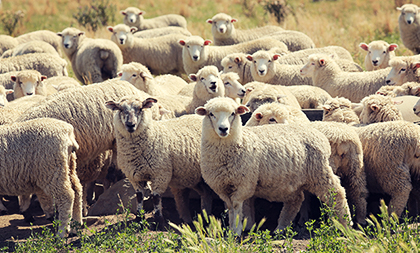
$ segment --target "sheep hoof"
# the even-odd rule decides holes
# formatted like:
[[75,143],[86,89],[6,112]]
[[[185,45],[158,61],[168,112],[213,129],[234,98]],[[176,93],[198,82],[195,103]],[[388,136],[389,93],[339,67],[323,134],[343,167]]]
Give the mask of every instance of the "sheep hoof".
[[31,213],[32,212],[26,211],[25,210],[22,214],[24,217],[25,222],[30,223],[34,222],[35,220]]

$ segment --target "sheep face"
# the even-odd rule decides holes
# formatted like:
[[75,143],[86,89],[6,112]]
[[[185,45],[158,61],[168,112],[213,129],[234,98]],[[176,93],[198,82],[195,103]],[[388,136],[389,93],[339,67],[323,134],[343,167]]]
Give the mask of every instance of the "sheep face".
[[194,91],[198,97],[206,97],[203,93],[207,93],[213,96],[224,96],[225,92],[222,81],[220,77],[220,74],[216,66],[205,66],[197,72],[197,74],[189,74],[190,81],[197,82],[196,87]]
[[244,97],[246,92],[244,88],[240,82],[238,81],[239,79],[239,75],[235,73],[226,73],[221,75],[221,78],[223,82],[225,89],[225,96],[229,97],[233,99],[238,98],[242,98]]
[[395,104],[399,103],[394,101],[389,97],[384,96],[374,94],[376,95],[371,95],[365,98],[361,101],[363,108],[359,118],[362,124],[368,124],[380,122],[399,120],[403,119],[401,113],[395,105]]
[[310,60],[310,61],[303,66],[300,70],[300,74],[305,77],[309,77],[313,75],[314,71],[315,71],[316,65],[315,61]]
[[19,93],[23,96],[31,96],[36,94],[36,88],[44,84],[41,82],[47,78],[46,76],[42,76],[38,73],[31,73],[25,72],[23,73],[19,73],[19,74],[15,76],[11,76],[11,81],[15,82],[14,87],[14,91],[15,95]]
[[122,67],[122,71],[120,74],[121,77],[120,80],[124,80],[129,82],[134,85],[137,89],[145,91],[148,90],[149,83],[153,78],[153,77],[145,66],[140,64],[140,63],[133,62],[129,64],[124,64]]
[[140,124],[144,120],[143,113],[143,109],[150,108],[158,101],[153,98],[149,98],[143,101],[139,99],[126,99],[124,98],[119,102],[110,101],[106,103],[107,108],[118,112],[116,116],[118,119],[120,124],[124,126],[127,132],[131,133],[135,132]]
[[186,40],[180,40],[179,42],[182,47],[183,45],[183,52],[187,52],[187,54],[191,59],[192,61],[197,62],[201,60],[205,60],[205,51],[204,47],[209,45],[212,42],[209,40],[203,40],[201,37],[197,36],[192,36]]
[[83,37],[85,33],[75,28],[67,28],[60,32],[56,34],[61,37],[62,37],[62,44],[63,50],[67,53],[65,54],[70,54],[76,50],[78,46],[80,38],[82,38]]
[[401,11],[401,13],[400,15],[404,20],[407,25],[410,25],[414,23],[416,19],[416,17],[420,8],[416,5],[412,4],[405,4],[401,7],[397,7],[397,10]]
[[383,41],[373,41],[368,45],[362,42],[359,46],[364,50],[368,52],[366,56],[367,61],[370,61],[372,65],[374,68],[380,66],[385,62],[383,61],[389,60],[389,56],[390,52],[393,52],[398,46],[399,45],[393,44],[389,45],[389,44]]
[[124,45],[127,45],[131,38],[131,34],[136,31],[137,31],[137,28],[136,27],[132,27],[130,28],[129,26],[122,24],[120,24],[114,27],[108,26],[107,29],[112,33],[111,40],[115,43],[120,47]]
[[215,15],[212,19],[208,19],[206,23],[212,24],[212,32],[213,36],[217,37],[221,37],[225,36],[230,35],[233,29],[234,29],[233,24],[233,22],[236,22],[237,20],[232,18],[228,15],[223,13],[220,13]]
[[281,55],[275,54],[274,55],[264,51],[258,51],[251,56],[247,56],[247,59],[251,61],[251,73],[254,78],[254,80],[263,82],[272,77],[276,71],[276,67],[275,62],[279,57]]
[[[288,110],[284,107],[283,111],[282,109],[278,110],[278,108],[275,112],[274,110],[266,109],[265,105],[260,106],[256,111],[255,111],[253,116],[254,118],[258,123],[258,125],[275,124],[288,124],[290,121],[290,114]],[[270,105],[271,104],[266,104],[266,105]],[[277,103],[272,103],[275,104]]]
[[387,75],[386,82],[387,85],[401,85],[406,82],[409,81],[417,81],[415,80],[406,80],[410,78],[406,78],[412,74],[415,75],[415,73],[420,66],[420,62],[418,62],[410,63],[404,60],[395,60],[390,62],[390,64],[392,68],[389,74]]
[[209,100],[204,107],[198,107],[195,111],[197,115],[207,116],[204,120],[209,122],[213,130],[217,135],[218,137],[223,139],[229,137],[227,136],[232,135],[232,130],[236,128],[239,121],[240,125],[240,118],[238,116],[247,112],[248,108],[242,105],[237,105],[236,102],[229,98],[214,98]]
[[414,106],[413,105],[413,110],[416,115],[420,117],[420,98]]

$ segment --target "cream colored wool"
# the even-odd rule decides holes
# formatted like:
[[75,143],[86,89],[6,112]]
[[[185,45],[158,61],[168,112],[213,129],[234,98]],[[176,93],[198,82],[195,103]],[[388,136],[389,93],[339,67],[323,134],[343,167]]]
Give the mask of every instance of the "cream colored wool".
[[301,108],[304,109],[322,109],[323,104],[329,99],[332,97],[324,90],[320,88],[315,86],[305,85],[296,85],[294,86],[287,86],[286,89],[288,89],[296,98],[299,103]]
[[0,59],[0,74],[8,72],[26,70],[36,70],[42,74],[48,77],[57,76],[68,76],[67,70],[66,68],[67,64],[66,60],[65,60],[60,57],[49,54],[43,53],[36,53],[34,54],[29,54],[12,57],[4,59]]
[[159,37],[142,39],[134,37],[132,33],[136,31],[136,28],[131,28],[124,24],[120,24],[113,27],[109,26],[108,29],[112,34],[111,39],[121,50],[123,55],[123,63],[138,62],[146,66],[154,75],[163,74],[175,74],[179,75],[184,73],[182,57],[182,48],[177,41],[187,38],[187,36],[180,34],[171,34]]
[[122,71],[118,74],[121,75],[121,79],[129,82],[139,89],[151,95],[171,95],[178,94],[181,89],[188,85],[183,79],[177,76],[171,75],[162,75],[153,77],[148,68],[140,63],[132,62],[128,64],[123,64]]
[[378,41],[373,41],[368,44],[364,43],[359,43],[359,47],[368,52],[367,53],[364,61],[364,65],[367,71],[382,69],[389,67],[389,62],[395,55],[395,50],[399,46],[396,44],[388,44],[387,42],[380,40],[376,40]]
[[262,39],[258,39],[233,45],[225,46],[208,46],[212,42],[209,40],[205,40],[199,36],[191,36],[179,41],[182,46],[182,58],[184,70],[187,74],[196,73],[201,68],[207,65],[215,65],[220,71],[223,69],[221,62],[224,57],[232,53],[240,53],[251,54],[259,50],[269,50],[275,47],[282,49],[287,53],[287,48],[285,44],[277,40],[269,38]]
[[6,58],[25,54],[36,53],[44,53],[51,54],[55,56],[60,57],[59,53],[57,51],[53,46],[46,42],[39,40],[33,40],[35,41],[31,41],[24,43],[20,44],[14,48],[10,49],[3,53],[4,54],[0,57],[2,58]]
[[415,82],[419,83],[420,79],[418,71],[417,71],[420,66],[420,56],[416,55],[414,56],[401,56],[395,57],[390,61],[390,65],[392,68],[389,73],[386,79],[386,84],[389,85],[399,86],[407,82]]
[[42,95],[34,95],[30,96],[25,96],[15,100],[10,101],[8,105],[8,108],[16,110],[23,112],[30,108],[34,107],[42,101],[46,99],[46,96]]
[[309,57],[309,61],[301,70],[301,74],[304,76],[312,77],[313,85],[324,89],[333,97],[344,97],[353,102],[359,102],[365,97],[374,93],[381,87],[386,85],[385,81],[386,77],[390,70],[390,68],[373,71],[363,72],[348,72],[342,71],[335,61],[328,55],[323,54],[314,54]]
[[14,39],[16,38],[6,35],[2,35],[4,34],[0,35],[0,56],[6,51],[15,47],[19,44],[17,40]]
[[117,74],[120,70],[123,63],[123,57],[121,51],[118,46],[106,39],[94,39],[86,37],[84,32],[76,28],[69,27],[56,34],[61,37],[61,45],[63,50],[71,63],[74,74],[81,83],[86,84],[97,83],[109,79],[117,77]]
[[243,127],[239,115],[247,111],[247,107],[238,105],[231,98],[216,98],[211,100],[204,106],[196,109],[197,114],[204,115],[202,131],[201,148],[201,172],[205,181],[219,196],[226,204],[229,211],[229,224],[231,229],[239,235],[242,231],[242,210],[244,201],[254,196],[284,203],[276,229],[280,231],[289,226],[299,210],[304,197],[303,191],[307,190],[317,196],[326,203],[331,193],[335,194],[335,204],[334,209],[342,224],[346,224],[345,215],[350,216],[344,189],[340,184],[339,178],[335,176],[329,164],[328,159],[331,153],[330,146],[326,137],[315,129],[293,125],[285,125],[279,124],[251,127]]
[[58,92],[66,90],[73,88],[81,88],[82,86],[77,80],[71,77],[63,76],[58,76],[54,77],[48,78],[43,81],[45,83],[44,84],[53,86]]
[[408,82],[406,83],[405,83],[400,86],[383,86],[375,93],[381,95],[393,97],[404,96],[410,95],[413,96],[420,96],[420,83],[414,82]]
[[0,85],[0,107],[4,107],[8,105],[7,95],[14,92],[13,91],[13,90],[8,89],[4,89],[6,88]]
[[237,73],[240,77],[238,81],[244,85],[249,82],[252,82],[253,80],[251,73],[251,62],[247,59],[247,55],[243,53],[233,53],[227,55],[222,59],[221,64],[223,68],[223,72],[226,73],[230,72]]
[[301,109],[300,105],[297,99],[287,87],[279,85],[272,85],[260,82],[255,81],[253,82],[247,83],[244,87],[246,91],[246,94],[242,101],[242,103],[249,107],[250,111],[253,112],[262,104],[267,103],[277,102],[295,107]]
[[337,98],[332,98],[327,100],[323,106],[324,112],[322,121],[329,121],[340,122],[352,125],[360,124],[359,118],[355,111],[352,109],[352,105],[351,101],[345,98],[341,97],[340,98],[336,97]]
[[346,189],[346,194],[350,203],[356,205],[356,221],[360,224],[365,224],[366,210],[366,199],[368,192],[366,186],[366,180],[363,168],[363,162],[362,145],[358,136],[353,128],[342,123],[330,122],[320,122],[315,121],[310,123],[303,112],[295,108],[277,103],[263,104],[256,110],[248,121],[245,126],[253,126],[269,124],[308,124],[318,130],[326,136],[330,142],[331,148],[330,164],[335,174],[340,177],[342,186]]
[[373,123],[390,121],[403,120],[402,114],[396,106],[394,102],[391,97],[388,97],[381,95],[374,94],[369,96],[362,99],[361,103],[363,107],[362,111],[359,117],[361,124],[369,124]]
[[336,59],[347,60],[353,62],[354,62],[352,56],[350,52],[344,48],[339,46],[329,46],[327,47],[317,48],[300,50],[300,51],[290,53],[282,56],[279,60],[280,63],[284,64],[297,65],[306,64],[308,60],[309,55],[319,53],[323,53],[331,55],[337,56]]
[[401,13],[398,20],[399,28],[401,39],[405,47],[406,47],[410,50],[415,54],[420,54],[420,43],[417,36],[420,36],[420,27],[419,29],[420,20],[419,7],[414,4],[405,4],[402,6],[397,8]]
[[30,33],[23,34],[15,38],[18,42],[20,44],[36,40],[38,40],[46,42],[53,46],[58,53],[59,51],[61,41],[59,37],[57,37],[56,33],[48,30],[37,30],[39,31],[28,32]]
[[177,14],[171,14],[163,15],[148,19],[146,19],[142,16],[147,13],[135,7],[129,7],[119,12],[124,16],[124,24],[130,27],[136,27],[140,31],[145,30],[165,27],[172,26],[178,27],[187,28],[187,23],[186,19],[182,16]]
[[41,75],[38,71],[34,70],[24,70],[19,72],[15,75],[10,77],[15,83],[13,87],[14,92],[13,93],[15,99],[25,96],[39,95],[48,96],[54,94],[59,91],[51,85],[47,85],[42,81],[46,79],[46,76]]
[[[181,219],[185,222],[191,224],[192,220],[189,208],[189,190],[194,188],[202,197],[201,208],[211,213],[211,191],[202,191],[206,188],[201,177],[200,162],[200,146],[202,117],[197,115],[186,115],[179,118],[162,121],[156,121],[152,119],[152,113],[149,108],[158,100],[153,98],[143,99],[128,95],[117,102],[111,101],[107,103],[108,108],[115,111],[114,124],[118,155],[117,160],[120,167],[133,185],[136,191],[145,195],[144,186],[148,185],[153,195],[155,214],[155,219],[163,219],[161,198],[163,193],[170,187],[175,199],[176,206]],[[141,201],[138,209],[143,209]]]
[[[158,37],[170,34],[181,34],[186,36],[190,36],[192,35],[186,28],[173,26],[167,26],[169,27],[165,27],[150,29],[148,30],[138,31],[133,34],[134,37],[141,38],[149,38]],[[133,26],[127,25],[131,27]]]
[[[0,129],[0,171],[3,179],[0,185],[0,194],[7,195],[28,195],[33,193],[48,196],[49,202],[56,205],[61,224],[58,228],[58,234],[63,238],[70,228],[69,222],[71,217],[76,221],[82,223],[82,187],[76,173],[76,157],[75,152],[78,148],[73,131],[73,127],[69,124],[59,120],[43,118],[1,126]],[[46,203],[41,200],[41,205]],[[21,152],[24,146],[25,152]]]

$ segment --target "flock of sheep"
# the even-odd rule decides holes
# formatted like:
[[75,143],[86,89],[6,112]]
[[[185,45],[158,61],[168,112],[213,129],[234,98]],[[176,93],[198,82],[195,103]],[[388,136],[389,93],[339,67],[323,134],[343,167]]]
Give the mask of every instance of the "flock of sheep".
[[[70,218],[80,223],[92,200],[91,186],[100,180],[107,189],[113,182],[107,174],[111,165],[120,169],[129,180],[137,193],[138,210],[142,210],[144,198],[153,198],[154,218],[161,228],[165,225],[162,209],[162,196],[170,188],[180,217],[185,223],[193,223],[189,205],[189,193],[192,188],[201,196],[201,208],[210,213],[215,192],[224,202],[229,212],[229,227],[238,234],[255,224],[254,199],[259,198],[284,203],[276,229],[281,230],[290,225],[300,211],[299,225],[308,219],[308,197],[313,194],[331,206],[330,197],[336,198],[333,207],[340,222],[345,225],[353,223],[366,224],[368,193],[382,193],[390,196],[389,211],[401,215],[408,202],[410,214],[417,215],[420,195],[416,187],[420,171],[420,126],[412,122],[420,121],[420,103],[416,105],[420,93],[419,56],[395,57],[396,45],[381,41],[360,44],[361,49],[367,51],[364,69],[354,62],[350,53],[340,45],[317,48],[308,35],[274,26],[259,27],[249,30],[235,29],[234,24],[237,20],[222,12],[207,20],[212,29],[213,41],[194,36],[188,31],[185,17],[172,14],[145,20],[141,9],[130,7],[122,11],[125,23],[107,27],[111,39],[88,38],[83,31],[71,26],[60,32],[38,31],[15,37],[0,35],[0,173],[0,195],[19,196],[20,210],[28,222],[33,219],[29,206],[32,194],[36,194],[47,219],[53,217],[55,208],[62,222],[58,232],[63,238],[70,230]],[[404,4],[400,9],[399,27],[403,44],[415,54],[420,53],[420,8],[412,4]],[[310,122],[302,109],[324,109],[323,121]],[[61,51],[68,58],[77,80],[68,77],[67,61],[62,58]],[[241,114],[252,113],[248,122],[242,122]],[[7,211],[6,207],[0,202],[0,210]],[[243,218],[249,220],[244,229]]]

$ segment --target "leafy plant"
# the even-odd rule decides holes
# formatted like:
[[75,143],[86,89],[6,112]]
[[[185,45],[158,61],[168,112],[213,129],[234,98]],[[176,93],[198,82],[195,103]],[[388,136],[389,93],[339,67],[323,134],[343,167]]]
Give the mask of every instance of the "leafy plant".
[[19,10],[15,12],[9,10],[4,12],[3,12],[0,17],[2,23],[5,30],[6,30],[9,35],[13,36],[14,34],[14,32],[18,24],[20,24],[23,18],[25,13],[23,11]]
[[88,6],[78,7],[78,12],[75,14],[73,14],[73,18],[75,18],[80,25],[95,32],[101,27],[109,24],[114,22],[115,20],[116,7],[114,4],[110,4],[110,0],[93,0]]

